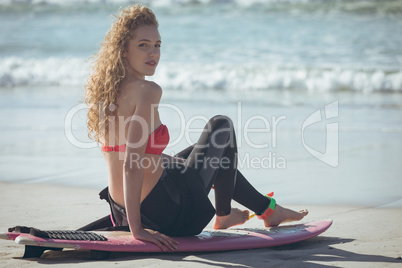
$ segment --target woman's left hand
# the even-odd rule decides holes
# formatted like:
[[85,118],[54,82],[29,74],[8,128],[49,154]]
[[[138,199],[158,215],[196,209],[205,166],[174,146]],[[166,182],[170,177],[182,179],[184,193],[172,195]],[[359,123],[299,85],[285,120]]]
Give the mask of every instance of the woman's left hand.
[[152,230],[148,229],[144,229],[140,228],[142,229],[134,233],[133,234],[136,239],[150,242],[156,244],[162,251],[166,251],[165,247],[172,251],[176,250],[177,249],[176,245],[180,243],[168,236],[157,231]]

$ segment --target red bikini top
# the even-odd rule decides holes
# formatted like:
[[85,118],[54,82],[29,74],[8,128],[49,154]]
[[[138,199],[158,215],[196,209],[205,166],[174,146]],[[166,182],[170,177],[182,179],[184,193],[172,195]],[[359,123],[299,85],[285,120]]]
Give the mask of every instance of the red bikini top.
[[[168,144],[170,138],[168,129],[165,125],[161,124],[158,128],[153,131],[149,136],[146,148],[145,153],[150,154],[161,155],[161,154]],[[105,152],[125,152],[126,150],[126,144],[122,144],[124,145],[119,145],[113,146],[103,145],[102,147],[102,151]]]

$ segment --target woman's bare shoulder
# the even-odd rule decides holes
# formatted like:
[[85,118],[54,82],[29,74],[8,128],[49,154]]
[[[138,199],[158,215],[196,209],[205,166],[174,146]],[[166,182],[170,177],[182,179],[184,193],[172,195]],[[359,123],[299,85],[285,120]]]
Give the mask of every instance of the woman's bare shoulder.
[[136,81],[131,81],[126,83],[121,89],[120,95],[122,98],[126,98],[135,99],[139,101],[143,101],[147,99],[153,100],[159,100],[162,94],[162,90],[160,86],[154,82],[150,81],[142,80],[134,80]]
[[139,102],[145,102],[149,103],[158,104],[162,95],[162,90],[160,86],[154,82],[150,81],[142,80],[136,80],[134,81],[130,81],[124,84],[121,89],[119,96],[119,107],[123,106],[127,108],[135,108]]

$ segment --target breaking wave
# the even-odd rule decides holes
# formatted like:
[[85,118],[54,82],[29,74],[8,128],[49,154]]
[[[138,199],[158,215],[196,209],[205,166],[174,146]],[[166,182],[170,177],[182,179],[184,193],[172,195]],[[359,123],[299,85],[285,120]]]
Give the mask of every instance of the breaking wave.
[[[260,66],[256,64],[215,64],[173,63],[160,63],[156,75],[149,78],[155,81],[164,88],[171,88],[177,90],[189,91],[206,89],[211,90],[243,91],[250,90],[291,90],[321,92],[340,91],[363,92],[402,92],[402,70],[376,70],[329,68],[320,68],[274,67]],[[0,59],[0,87],[33,86],[83,86],[89,73],[89,63],[82,58],[52,58],[42,59],[10,57]]]

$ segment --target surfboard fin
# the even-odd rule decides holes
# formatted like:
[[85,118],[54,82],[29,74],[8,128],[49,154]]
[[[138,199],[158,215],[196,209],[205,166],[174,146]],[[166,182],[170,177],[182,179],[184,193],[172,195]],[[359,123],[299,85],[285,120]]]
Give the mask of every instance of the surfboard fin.
[[109,258],[111,254],[111,252],[109,251],[90,250],[90,259],[93,260],[105,260]]
[[54,248],[35,246],[25,245],[25,249],[24,254],[22,258],[40,258],[44,252],[44,251],[49,250],[57,251],[61,251],[64,249],[60,248]]

